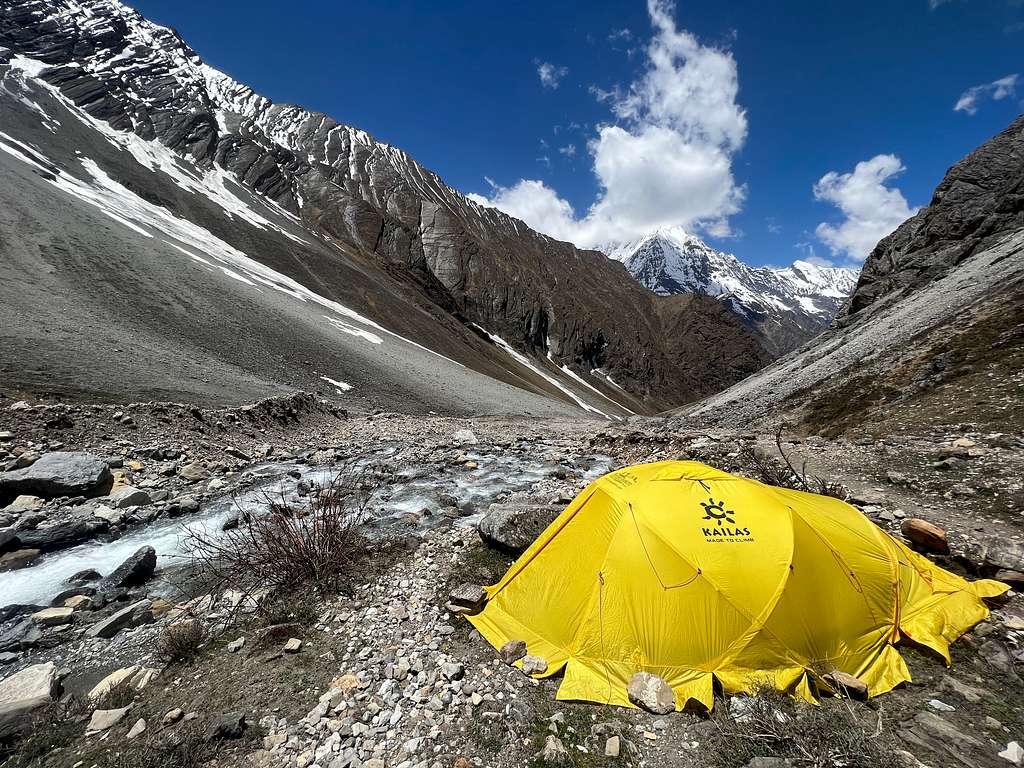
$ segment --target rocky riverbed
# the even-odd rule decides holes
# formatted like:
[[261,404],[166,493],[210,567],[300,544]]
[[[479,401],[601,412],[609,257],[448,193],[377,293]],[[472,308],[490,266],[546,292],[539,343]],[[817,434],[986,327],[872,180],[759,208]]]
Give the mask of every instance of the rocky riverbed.
[[[215,412],[162,403],[119,407],[18,403],[0,410],[0,484],[6,535],[0,589],[8,589],[0,636],[0,721],[14,723],[27,690],[40,696],[34,727],[48,743],[14,752],[14,761],[47,755],[45,765],[127,764],[131,754],[169,763],[190,748],[219,764],[339,768],[359,766],[679,765],[744,765],[751,755],[722,747],[746,708],[740,696],[721,703],[711,717],[677,713],[663,715],[554,700],[557,681],[539,681],[504,663],[450,604],[452,591],[463,584],[494,583],[522,547],[593,477],[623,463],[689,457],[757,477],[755,451],[774,452],[774,435],[681,429],[652,418],[621,424],[494,419],[416,418],[387,413],[352,416],[302,395]],[[929,548],[939,564],[970,576],[994,575],[1019,588],[1024,584],[1022,538],[1024,447],[1019,436],[980,433],[966,426],[954,433],[834,440],[788,435],[782,446],[796,466],[844,485],[852,501],[884,529]],[[230,590],[187,606],[204,639],[188,661],[167,662],[158,649],[169,624],[180,619],[185,597],[171,591],[181,570],[169,566],[183,525],[201,523],[216,531],[241,512],[259,507],[265,490],[296,497],[354,460],[381,472],[367,526],[388,543],[338,595],[289,597],[258,609]],[[1009,765],[1021,762],[1024,643],[1024,606],[1016,592],[953,648],[953,667],[907,648],[914,684],[868,703],[824,701],[822,709],[846,730],[862,728],[906,765]],[[80,486],[54,486],[56,454],[88,454],[96,464],[73,459]],[[59,729],[52,699],[69,705]],[[77,585],[57,583],[86,568]],[[26,481],[34,466],[48,481]]]

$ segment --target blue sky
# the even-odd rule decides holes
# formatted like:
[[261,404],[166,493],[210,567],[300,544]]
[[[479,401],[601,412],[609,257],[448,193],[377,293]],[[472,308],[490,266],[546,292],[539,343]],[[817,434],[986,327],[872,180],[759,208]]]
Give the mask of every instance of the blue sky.
[[404,149],[454,187],[517,214],[540,229],[585,245],[630,239],[660,224],[680,224],[751,263],[781,265],[809,255],[838,264],[859,263],[874,241],[928,199],[948,166],[1024,112],[1024,0],[898,0],[894,2],[728,2],[695,0],[672,6],[660,0],[565,2],[333,2],[329,0],[193,3],[165,0],[135,0],[134,7],[156,22],[175,27],[205,60],[271,98],[320,110]]

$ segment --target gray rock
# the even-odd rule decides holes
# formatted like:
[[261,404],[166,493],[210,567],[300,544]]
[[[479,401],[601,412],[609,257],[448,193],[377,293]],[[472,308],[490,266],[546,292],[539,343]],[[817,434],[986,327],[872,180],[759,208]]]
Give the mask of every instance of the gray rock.
[[19,549],[21,545],[17,530],[11,526],[6,528],[0,528],[0,553],[5,553],[14,550]]
[[65,583],[76,585],[81,584],[85,584],[102,579],[102,576],[99,572],[94,569],[85,569],[80,571],[79,571],[66,579]]
[[135,506],[144,506],[150,504],[152,501],[150,496],[147,492],[131,486],[124,486],[111,493],[108,498],[110,505],[117,509],[123,509]]
[[125,588],[141,585],[151,578],[155,570],[157,560],[155,548],[149,546],[143,546],[128,558],[103,581],[104,587]]
[[441,671],[445,678],[451,681],[459,680],[464,676],[464,667],[461,663],[453,662],[448,662],[441,665]]
[[674,692],[664,679],[647,672],[640,672],[633,675],[627,687],[627,694],[630,701],[635,705],[655,714],[667,714],[676,710],[676,701]]
[[0,607],[0,624],[9,620],[9,619],[33,613],[47,606],[44,605],[13,603]]
[[33,711],[56,700],[61,691],[55,663],[49,662],[28,667],[0,681],[0,738],[4,738],[22,729],[28,724]]
[[472,611],[478,609],[483,603],[486,598],[486,592],[480,585],[464,583],[460,585],[451,591],[449,601],[452,605]]
[[985,554],[985,561],[988,566],[997,569],[1018,572],[1024,572],[1024,543],[1003,538],[989,546]]
[[551,734],[547,736],[545,744],[539,755],[544,763],[559,765],[569,762],[569,755],[562,742],[557,736]]
[[481,539],[489,546],[512,555],[519,555],[529,547],[537,537],[557,516],[561,512],[557,508],[545,505],[512,503],[514,504],[492,504],[477,526]]
[[91,496],[102,495],[108,491],[113,482],[113,476],[108,465],[98,457],[84,452],[53,452],[45,454],[31,466],[10,472],[0,474],[0,494],[33,494],[46,498],[54,498],[60,496]]
[[941,753],[948,752],[961,756],[965,765],[973,764],[961,753],[965,747],[982,748],[982,742],[958,729],[955,725],[934,712],[921,712],[915,716],[909,725],[900,731],[899,735],[905,741],[911,744]]
[[1020,679],[1014,669],[1013,657],[1002,643],[995,639],[988,639],[978,648],[978,653],[986,662],[988,666],[995,669],[1016,682]]
[[108,639],[114,637],[119,631],[146,623],[150,623],[153,619],[151,610],[152,600],[145,599],[139,601],[116,612],[107,618],[92,625],[85,631],[88,636]]
[[245,715],[240,713],[226,713],[213,720],[206,731],[206,741],[216,741],[239,738],[243,735],[247,725],[245,719]]
[[117,509],[103,505],[100,505],[93,510],[93,516],[105,520],[110,526],[119,526],[123,521],[126,515],[126,511],[122,509]]
[[25,619],[4,632],[0,636],[0,651],[4,652],[28,649],[36,645],[43,635],[40,629],[31,619]]
[[192,462],[181,466],[178,470],[178,475],[186,480],[194,482],[209,479],[210,475],[209,471],[205,466],[198,462]]
[[59,607],[64,605],[66,600],[70,598],[83,595],[91,597],[96,594],[96,588],[88,586],[76,586],[60,591],[50,602],[51,607]]

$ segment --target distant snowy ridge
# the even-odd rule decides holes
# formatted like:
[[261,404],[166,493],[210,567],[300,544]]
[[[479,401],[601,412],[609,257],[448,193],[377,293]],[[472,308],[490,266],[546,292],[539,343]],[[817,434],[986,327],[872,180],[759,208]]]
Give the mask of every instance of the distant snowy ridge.
[[824,267],[800,259],[787,268],[751,267],[731,254],[714,249],[698,237],[675,225],[660,228],[635,241],[601,248],[611,259],[622,262],[637,281],[659,295],[699,293],[715,297],[725,302],[748,324],[761,332],[769,349],[778,355],[787,352],[828,327],[856,285],[859,272],[855,269]]

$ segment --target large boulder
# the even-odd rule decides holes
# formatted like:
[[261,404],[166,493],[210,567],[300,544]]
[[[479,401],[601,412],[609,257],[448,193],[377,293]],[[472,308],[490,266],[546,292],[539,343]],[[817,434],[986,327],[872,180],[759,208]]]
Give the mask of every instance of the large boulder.
[[106,494],[113,485],[113,475],[107,463],[94,455],[83,452],[51,452],[43,455],[31,466],[0,474],[0,496],[14,497],[23,494],[32,494],[45,498],[64,496],[94,496]]
[[104,580],[103,586],[117,589],[138,586],[146,582],[154,573],[157,560],[155,548],[147,545],[142,547],[127,559]]
[[89,540],[109,530],[109,522],[89,514],[77,517],[60,524],[51,526],[19,531],[18,536],[21,546],[28,549],[35,549],[45,552],[53,552],[69,548]]
[[60,695],[61,689],[54,662],[31,666],[0,681],[0,738],[5,738],[27,726],[33,711],[54,701]]
[[518,555],[527,549],[537,537],[559,514],[560,510],[547,505],[513,503],[509,504],[492,504],[478,525],[479,536],[489,546],[512,555]]

